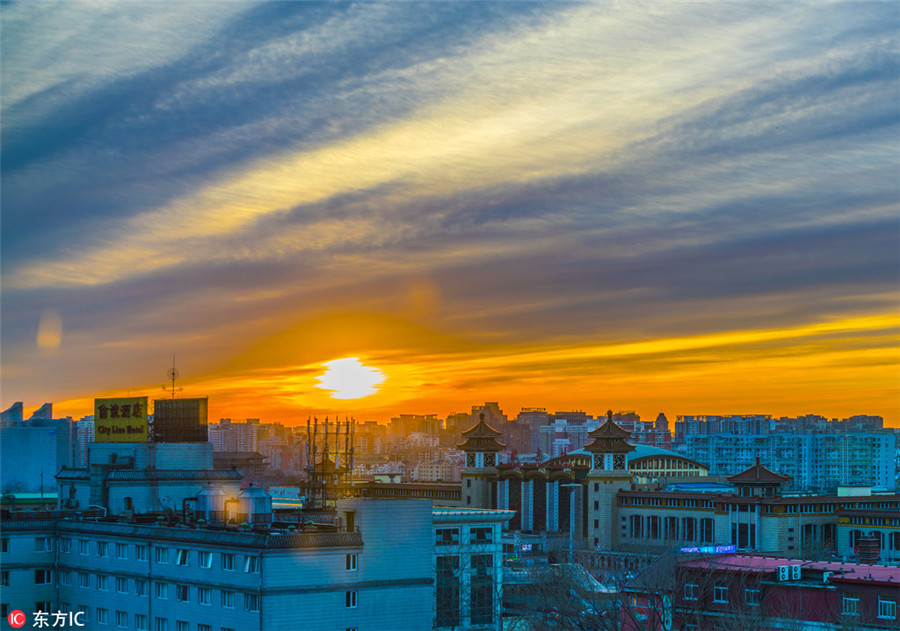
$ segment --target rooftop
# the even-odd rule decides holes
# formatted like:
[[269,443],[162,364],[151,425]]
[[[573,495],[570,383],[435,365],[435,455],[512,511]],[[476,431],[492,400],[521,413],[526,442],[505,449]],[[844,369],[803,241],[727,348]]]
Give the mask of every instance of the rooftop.
[[778,567],[788,565],[799,565],[805,570],[834,573],[827,579],[831,582],[864,582],[897,583],[900,588],[900,566],[888,566],[819,561],[803,561],[773,556],[759,556],[739,554],[729,554],[699,558],[678,563],[681,567],[715,568],[731,571],[758,573],[776,572]]

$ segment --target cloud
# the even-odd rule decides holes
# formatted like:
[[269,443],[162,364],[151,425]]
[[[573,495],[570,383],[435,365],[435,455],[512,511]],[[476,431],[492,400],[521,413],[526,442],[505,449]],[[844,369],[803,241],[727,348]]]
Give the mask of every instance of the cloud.
[[30,357],[41,312],[56,310],[65,322],[66,340],[56,355],[96,348],[99,364],[124,348],[145,351],[162,339],[218,361],[303,318],[340,311],[409,312],[422,322],[482,341],[536,344],[798,326],[814,321],[881,311],[896,301],[897,198],[897,13],[888,5],[629,5],[473,3],[416,6],[404,4],[189,3],[165,12],[155,5],[14,4],[4,8],[3,278],[5,371],[36,374],[47,366]]

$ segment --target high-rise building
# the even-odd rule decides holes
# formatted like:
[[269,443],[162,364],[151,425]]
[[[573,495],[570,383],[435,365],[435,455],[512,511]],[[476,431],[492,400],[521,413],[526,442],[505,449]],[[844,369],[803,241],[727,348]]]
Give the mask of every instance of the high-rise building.
[[[791,489],[821,492],[835,492],[839,486],[861,486],[894,489],[896,482],[896,438],[891,430],[872,428],[865,432],[853,431],[862,421],[823,425],[814,419],[802,418],[796,425],[800,431],[791,432],[762,430],[775,424],[770,417],[680,417],[676,425],[676,449],[681,453],[708,466],[712,475],[734,475],[752,466],[757,458],[766,467],[792,477]],[[790,424],[788,419],[780,419],[777,424],[781,429]]]

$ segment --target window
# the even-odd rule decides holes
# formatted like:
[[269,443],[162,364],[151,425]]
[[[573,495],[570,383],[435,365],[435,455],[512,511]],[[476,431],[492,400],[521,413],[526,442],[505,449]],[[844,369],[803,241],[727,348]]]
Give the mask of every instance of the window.
[[49,601],[40,601],[35,603],[35,611],[40,612],[51,613],[51,607],[52,603]]
[[190,626],[188,621],[176,620],[175,627],[176,625],[176,631],[190,631]]
[[140,614],[135,614],[134,618],[135,626],[136,631],[148,631],[147,625],[148,619],[146,615]]
[[684,584],[684,600],[697,600],[698,597],[697,592],[698,584]]
[[251,556],[247,555],[249,556],[245,556],[244,571],[250,573],[259,573],[260,569],[260,558],[256,556]]
[[346,555],[346,570],[350,571],[354,571],[358,569],[358,553],[350,553]]
[[198,590],[198,603],[205,605],[211,605],[211,589],[209,588],[200,587]]
[[179,601],[184,602],[189,600],[189,586],[188,585],[176,585],[176,599]]
[[221,565],[223,570],[234,570],[234,554],[230,553],[222,553],[221,558]]
[[842,606],[842,614],[849,616],[859,616],[859,597],[858,593],[846,593],[843,595]]
[[72,539],[65,538],[60,540],[60,552],[65,553],[71,553],[72,547]]
[[176,564],[180,566],[189,566],[189,550],[183,549],[178,549],[176,553]]
[[167,619],[158,617],[155,620],[155,631],[168,631],[167,623]]
[[79,553],[82,555],[89,555],[89,540],[80,539],[79,542]]
[[135,560],[142,561],[147,561],[148,546],[144,545],[135,545]]
[[259,598],[257,594],[248,594],[244,594],[244,606],[245,610],[253,612],[259,611]]
[[39,537],[35,539],[35,552],[47,552],[52,551],[52,538],[48,537]]
[[470,601],[471,609],[470,613],[471,623],[480,625],[492,623],[494,614],[493,581],[491,570],[493,566],[492,555],[471,555],[471,562],[472,577],[470,584]]
[[2,538],[2,541],[0,541],[0,551],[2,551],[2,553],[8,553],[9,551],[9,538]]
[[89,609],[87,605],[78,605],[78,613],[82,615],[80,617],[83,622],[89,622]]
[[96,544],[97,557],[108,557],[108,542],[104,542],[98,541]]
[[226,608],[234,608],[235,604],[234,605],[235,597],[235,592],[231,591],[221,591],[221,607]]
[[443,528],[441,529],[436,529],[436,544],[438,545],[459,544],[459,528]]
[[61,584],[68,586],[72,584],[72,576],[70,570],[62,570],[59,572],[59,576]]
[[713,589],[713,603],[728,603],[728,585],[716,585]]
[[198,623],[197,627],[197,631],[212,631],[212,629],[211,625],[205,624],[200,624]]
[[118,559],[127,559],[127,544],[121,543],[116,543],[116,555]]
[[45,585],[51,583],[51,578],[52,574],[50,570],[35,570],[35,585]]
[[96,578],[96,585],[98,590],[103,591],[108,591],[109,576],[105,575],[98,575]]
[[104,625],[108,624],[108,609],[104,608],[100,608],[98,607],[96,611],[97,615],[96,618],[98,624],[102,624]]
[[212,553],[210,552],[198,551],[198,563],[199,567],[206,568],[211,568],[212,562]]
[[760,589],[749,588],[745,588],[745,601],[747,605],[756,606],[760,605]]
[[119,593],[127,593],[128,589],[128,578],[116,577],[116,591]]
[[90,588],[90,577],[88,573],[83,572],[79,572],[79,586],[83,588]]
[[116,626],[122,628],[128,628],[128,613],[124,611],[116,611]]
[[5,570],[0,573],[0,586],[7,587],[9,586],[9,570]]
[[136,596],[147,596],[147,581],[143,579],[135,579],[135,592]]
[[435,591],[436,605],[436,619],[438,627],[451,626],[458,626],[460,618],[459,603],[460,589],[459,558],[455,556],[438,556],[436,567],[436,587]]
[[161,599],[168,599],[168,583],[158,582],[155,585],[155,592],[156,598]]
[[357,591],[346,591],[345,594],[345,606],[348,608],[357,608]]
[[488,527],[486,528],[472,528],[470,532],[471,543],[490,543],[492,540],[492,528]]
[[878,618],[883,619],[896,619],[897,604],[895,600],[889,600],[884,597],[879,595],[878,600]]
[[155,559],[157,563],[168,563],[168,548],[157,547],[155,550]]

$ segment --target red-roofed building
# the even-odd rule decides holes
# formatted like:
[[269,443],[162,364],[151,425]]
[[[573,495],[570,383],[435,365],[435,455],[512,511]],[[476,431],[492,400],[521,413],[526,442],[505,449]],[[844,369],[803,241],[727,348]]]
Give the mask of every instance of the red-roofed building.
[[[791,629],[900,629],[897,611],[900,598],[900,567],[827,562],[799,561],[782,557],[739,554],[727,554],[687,558],[675,562],[670,612],[659,618],[671,620],[673,629],[698,630]],[[640,607],[659,594],[643,588],[636,580],[630,588],[638,593],[634,601]]]

